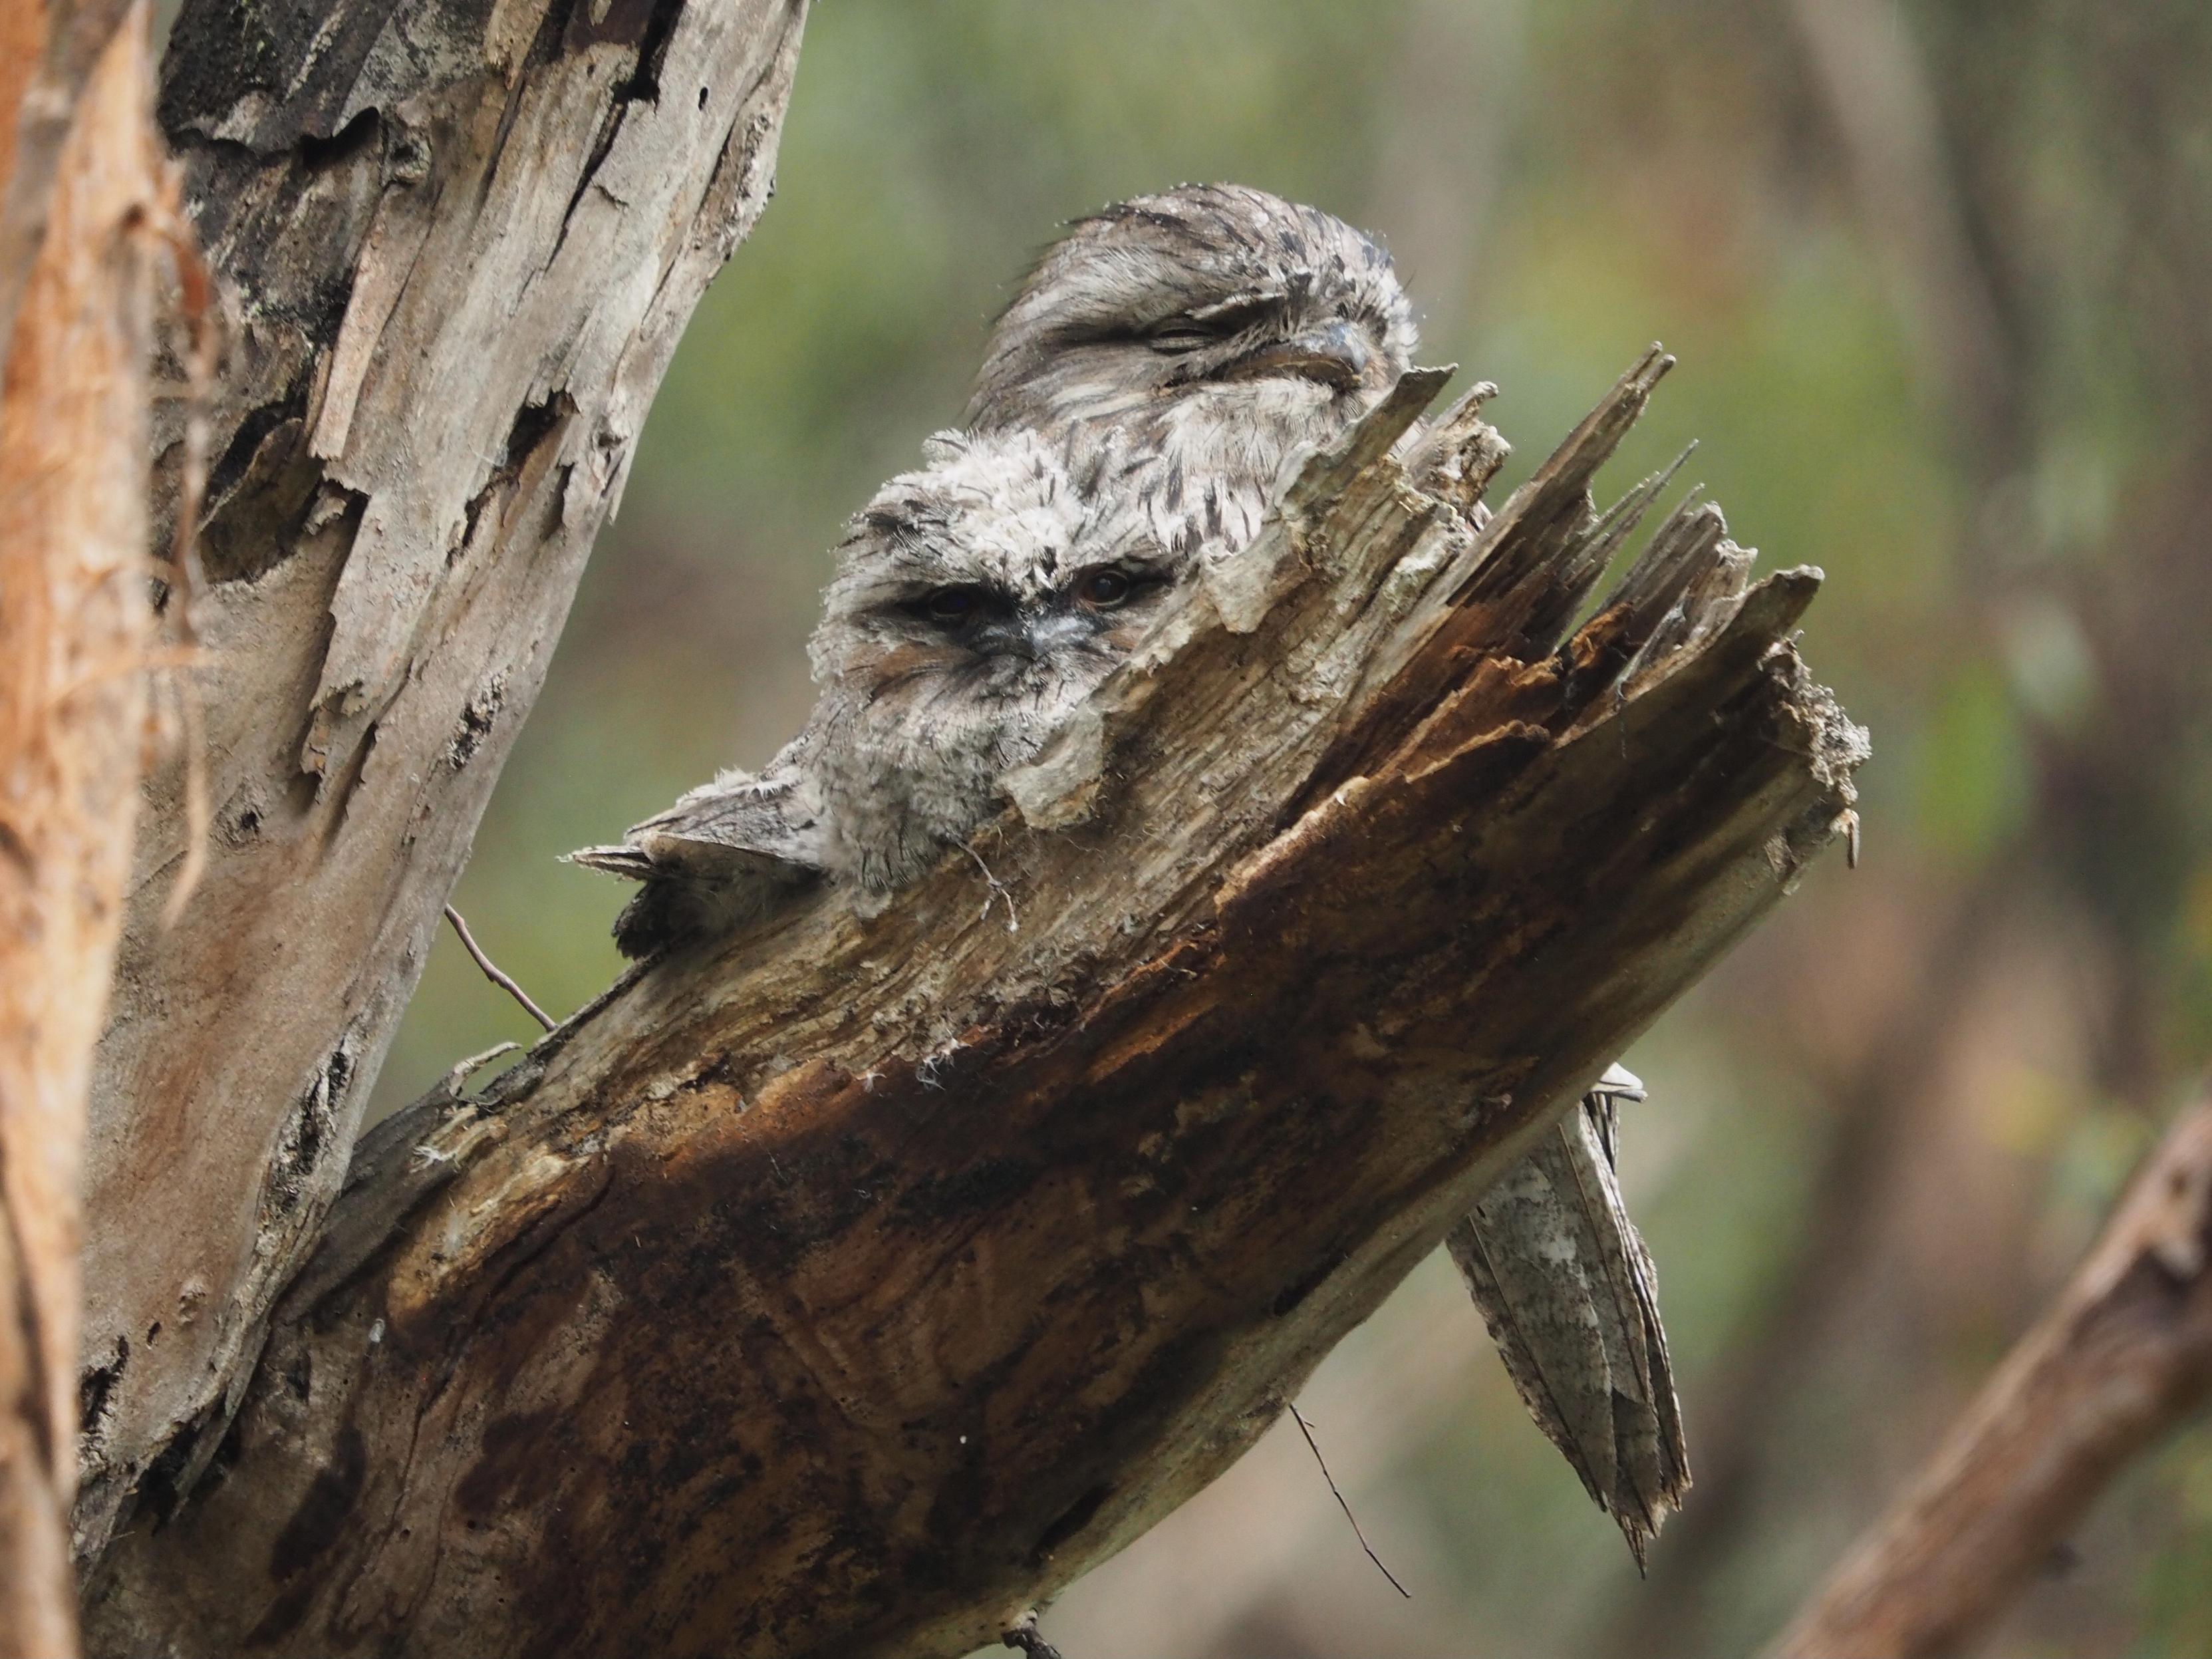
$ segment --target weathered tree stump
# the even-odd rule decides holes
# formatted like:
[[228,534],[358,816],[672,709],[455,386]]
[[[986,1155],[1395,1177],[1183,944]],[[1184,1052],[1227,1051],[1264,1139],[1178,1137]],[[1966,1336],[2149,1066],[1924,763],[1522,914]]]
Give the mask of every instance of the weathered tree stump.
[[1390,453],[1443,378],[1417,372],[1334,453],[1313,459],[1255,544],[1193,589],[975,844],[877,915],[823,889],[743,936],[633,972],[477,1099],[441,1089],[369,1137],[318,1252],[283,1297],[234,1425],[174,1441],[166,1462],[204,1474],[112,1544],[94,1573],[88,1620],[97,1650],[118,1653],[957,1655],[983,1642],[1217,1475],[1273,1419],[1300,1382],[1624,1046],[1783,894],[1846,819],[1864,738],[1807,677],[1790,638],[1819,576],[1790,570],[1755,585],[1711,507],[1676,511],[1594,617],[1573,625],[1659,485],[1597,514],[1587,488],[1668,362],[1654,350],[1492,520],[1472,509],[1504,449],[1468,399],[1401,463]]

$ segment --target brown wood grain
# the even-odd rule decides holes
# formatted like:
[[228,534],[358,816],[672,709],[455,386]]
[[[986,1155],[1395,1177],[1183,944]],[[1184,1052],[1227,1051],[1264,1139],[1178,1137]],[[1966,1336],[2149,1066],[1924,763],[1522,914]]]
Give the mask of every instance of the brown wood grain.
[[[190,842],[181,760],[150,779],[112,1021],[99,1053],[88,1161],[87,1273],[103,1292],[88,1314],[84,1382],[100,1409],[88,1425],[79,1544],[92,1552],[137,1503],[188,1486],[199,1471],[161,1459],[190,1430],[224,1419],[255,1359],[273,1298],[316,1242],[349,1158],[367,1099],[506,755],[537,695],[593,538],[619,498],[645,412],[695,302],[767,203],[805,15],[804,0],[562,1],[336,0],[296,7],[190,0],[177,21],[164,70],[160,114],[185,168],[189,207],[228,304],[227,358],[214,403],[196,621],[205,647],[204,762],[213,821],[196,902],[172,925],[162,911]],[[180,424],[166,418],[155,434],[166,477],[183,452]]]
[[[1196,586],[1097,699],[1098,722],[1041,761],[975,846],[880,911],[823,890],[739,938],[635,971],[478,1099],[439,1091],[373,1134],[220,1448],[180,1446],[208,1475],[110,1548],[91,1590],[95,1650],[349,1654],[962,1655],[1218,1476],[1279,1413],[1300,1382],[1641,1028],[1779,898],[1834,830],[1864,746],[1788,643],[1818,574],[1786,571],[1746,592],[1741,557],[1717,538],[1662,534],[1616,601],[1559,641],[1604,572],[1588,483],[1666,367],[1653,353],[1489,525],[1419,489],[1387,452],[1439,382],[1422,376],[1301,478],[1254,545]],[[1312,796],[1317,775],[1348,753],[1374,759]],[[1699,595],[1688,611],[1644,603],[1660,590]]]

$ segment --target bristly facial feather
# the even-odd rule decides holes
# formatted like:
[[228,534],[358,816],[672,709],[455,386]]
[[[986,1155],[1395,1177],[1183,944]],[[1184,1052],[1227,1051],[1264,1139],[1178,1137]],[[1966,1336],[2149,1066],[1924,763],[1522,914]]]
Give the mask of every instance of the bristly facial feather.
[[1020,432],[977,438],[947,433],[931,441],[932,467],[890,480],[850,526],[811,651],[821,693],[814,723],[822,732],[816,763],[829,832],[828,865],[832,872],[877,890],[907,883],[997,807],[1003,774],[1031,760],[1121,661],[1170,592],[1176,566],[1143,518],[1100,482],[1119,462],[1119,447],[1076,436],[1055,444]]

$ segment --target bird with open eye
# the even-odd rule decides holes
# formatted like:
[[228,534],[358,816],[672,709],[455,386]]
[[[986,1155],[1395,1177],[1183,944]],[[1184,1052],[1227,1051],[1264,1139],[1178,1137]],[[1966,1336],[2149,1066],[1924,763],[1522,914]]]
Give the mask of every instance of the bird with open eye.
[[1074,451],[1020,431],[981,439],[943,433],[927,446],[933,465],[887,483],[858,518],[842,545],[810,654],[822,693],[815,720],[824,737],[814,766],[827,822],[824,866],[841,878],[878,891],[908,884],[998,807],[1003,774],[1034,758],[1132,648],[1176,581],[1176,563],[1142,518],[1098,483],[1119,452],[1079,445]]
[[887,482],[848,527],[809,652],[819,694],[807,726],[757,775],[730,771],[631,830],[621,845],[581,849],[571,860],[643,884],[617,923],[617,944],[635,957],[734,927],[819,873],[878,893],[910,883],[1000,806],[1003,774],[1035,758],[1131,649],[1174,586],[1179,567],[1143,517],[1099,484],[1120,463],[1116,447],[1053,442],[1018,431],[981,438],[944,432],[924,446],[928,465]]

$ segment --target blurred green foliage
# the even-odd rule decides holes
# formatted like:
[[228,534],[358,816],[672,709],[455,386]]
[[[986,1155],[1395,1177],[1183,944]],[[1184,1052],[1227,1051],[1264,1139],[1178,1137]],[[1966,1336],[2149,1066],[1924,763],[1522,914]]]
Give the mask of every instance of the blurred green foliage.
[[[1373,1653],[1748,1652],[1899,1480],[2072,1258],[2212,1041],[2212,647],[2205,642],[2212,465],[2212,27],[2202,5],[1852,0],[1865,58],[1934,109],[1934,146],[1900,162],[1854,149],[1800,4],[1274,0],[824,0],[810,26],[773,206],[698,312],[642,438],[619,521],[603,537],[545,692],[512,758],[456,900],[492,953],[556,1012],[576,1007],[618,969],[605,930],[622,894],[555,856],[620,830],[720,766],[765,759],[810,703],[802,647],[841,520],[959,411],[989,317],[1058,222],[1111,199],[1190,179],[1233,178],[1322,204],[1387,236],[1429,324],[1426,356],[1497,381],[1517,478],[1652,337],[1682,358],[1611,483],[1700,442],[1690,468],[1766,562],[1826,569],[1806,651],[1876,742],[1862,783],[1868,868],[1820,867],[1802,895],[1632,1054],[1656,1098],[1626,1128],[1626,1176],[1658,1255],[1692,1432],[1717,1459],[1640,1585],[1611,1531],[1517,1411],[1487,1354],[1347,1480],[1370,1528],[1415,1541],[1416,1602],[1314,1568],[1352,1552],[1315,1479],[1316,1525],[1293,1547],[1253,1516],[1250,1546],[1276,1575],[1212,1621],[1190,1608],[1188,1653],[1346,1652],[1318,1605],[1355,1601]],[[2212,1442],[2199,1430],[2132,1478],[2002,1637],[2007,1653],[2157,1655],[2212,1644]],[[457,1057],[533,1028],[442,940],[379,1088],[384,1109],[416,1094]],[[1110,1603],[1159,1596],[1165,1528],[1071,1596],[1057,1639],[1093,1659],[1115,1650]],[[1923,192],[1958,229],[1966,309],[1916,233]],[[1347,1346],[1346,1366],[1411,1318],[1443,1317],[1433,1297],[1396,1302]],[[1954,317],[1985,301],[1997,349],[1969,374]]]

